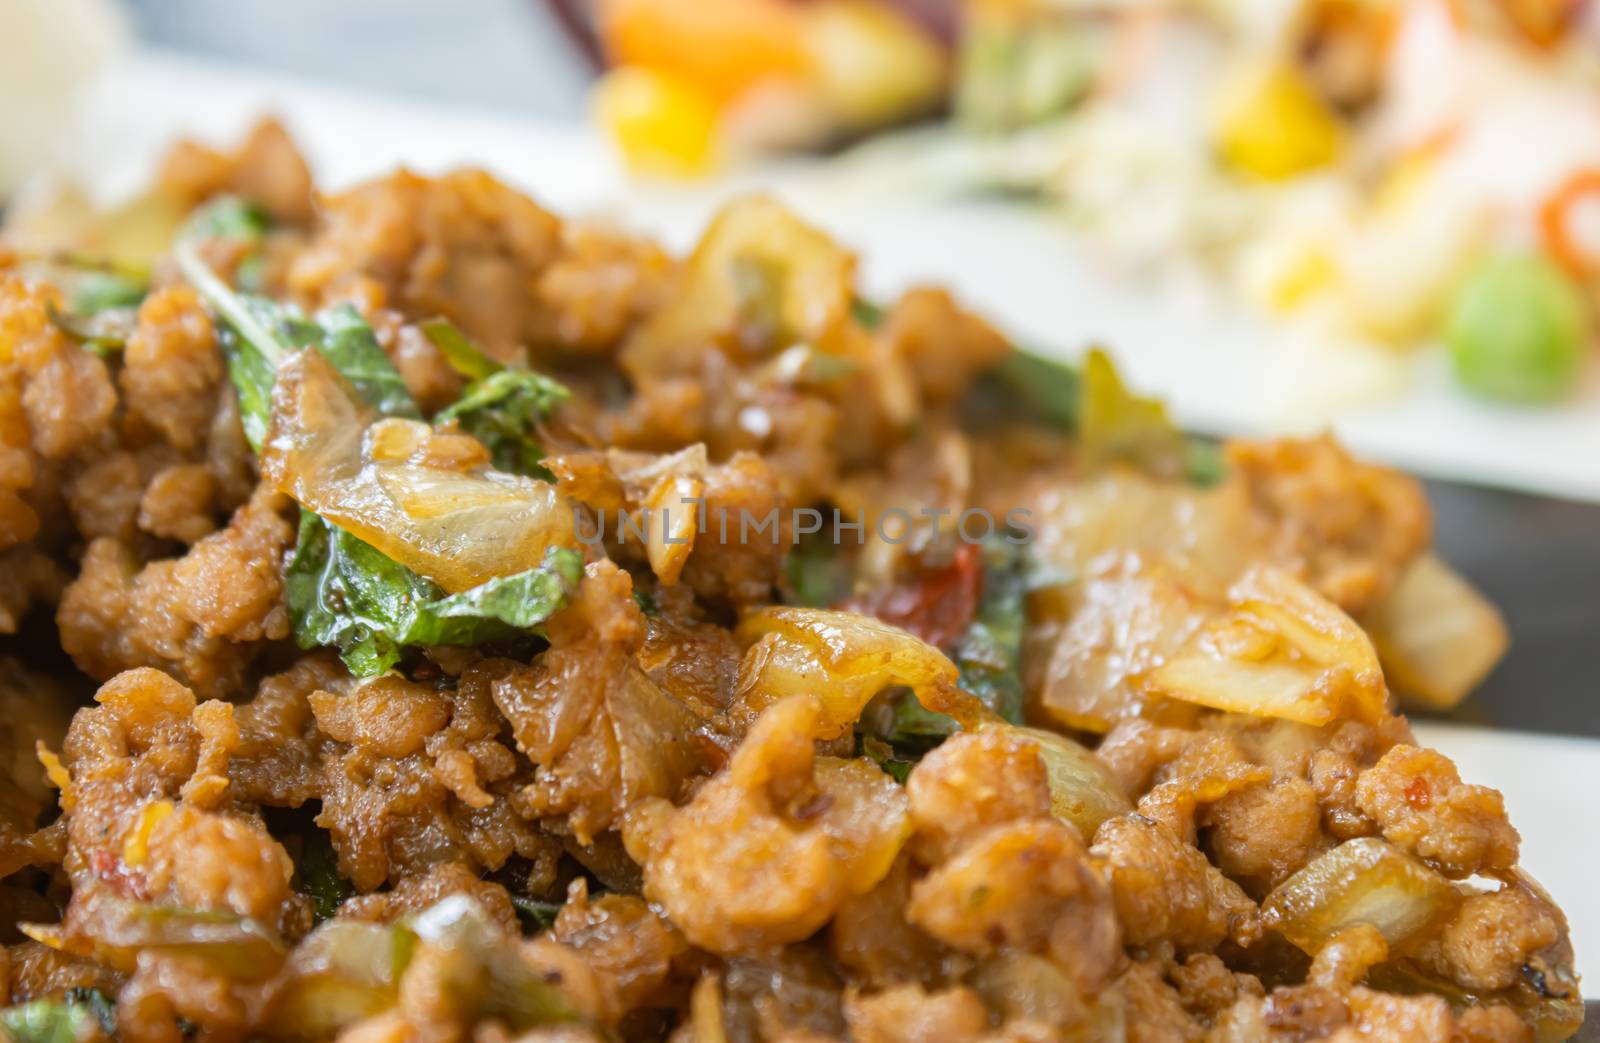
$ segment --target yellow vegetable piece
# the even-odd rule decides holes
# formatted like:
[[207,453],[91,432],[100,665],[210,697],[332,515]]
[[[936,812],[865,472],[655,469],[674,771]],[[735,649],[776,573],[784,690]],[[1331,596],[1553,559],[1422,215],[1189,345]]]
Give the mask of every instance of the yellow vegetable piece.
[[1385,171],[1372,196],[1372,208],[1378,212],[1391,212],[1400,210],[1417,200],[1429,187],[1438,169],[1436,148],[1424,147],[1412,151],[1398,160]]
[[719,105],[731,102],[753,89],[774,80],[803,80],[811,73],[802,6],[783,0],[602,0],[597,4],[598,26],[607,56],[615,67],[642,68],[665,74],[705,92]]
[[806,37],[814,75],[832,115],[850,127],[867,127],[888,122],[936,105],[941,100],[947,71],[944,54],[937,41],[910,19],[887,6],[858,0],[826,0],[806,7]]
[[1247,70],[1225,88],[1218,103],[1215,131],[1216,146],[1225,162],[1240,172],[1270,180],[1281,180],[1331,164],[1341,156],[1345,142],[1345,129],[1336,115],[1330,111],[1301,74],[1285,64]]
[[701,177],[715,169],[719,161],[718,132],[719,112],[711,96],[690,82],[667,73],[638,67],[619,67],[603,76],[592,100],[597,121],[620,149],[625,164],[635,173],[681,178]]
[[1284,312],[1292,311],[1312,298],[1336,285],[1339,279],[1338,269],[1325,251],[1313,248],[1302,253],[1287,265],[1270,288],[1269,301],[1273,309]]

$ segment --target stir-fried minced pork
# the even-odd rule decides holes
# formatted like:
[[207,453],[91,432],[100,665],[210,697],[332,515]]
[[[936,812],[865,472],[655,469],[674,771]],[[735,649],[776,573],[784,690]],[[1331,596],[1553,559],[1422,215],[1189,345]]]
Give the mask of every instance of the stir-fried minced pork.
[[[1415,481],[1353,459],[1330,439],[1193,444],[1113,377],[1028,355],[941,289],[916,288],[881,308],[857,297],[851,254],[768,199],[733,203],[686,259],[613,229],[567,223],[483,171],[393,175],[320,199],[283,128],[266,123],[235,152],[182,145],[142,205],[191,216],[157,262],[0,248],[0,634],[0,735],[10,765],[0,775],[0,1035],[21,1041],[195,1041],[857,1043],[1504,1041],[1564,1038],[1583,1016],[1566,924],[1557,904],[1518,868],[1519,839],[1500,798],[1415,741],[1379,670],[1413,647],[1391,631],[1369,638],[1351,616],[1392,628],[1429,541],[1429,510]],[[129,284],[109,306],[83,291],[112,276]]]

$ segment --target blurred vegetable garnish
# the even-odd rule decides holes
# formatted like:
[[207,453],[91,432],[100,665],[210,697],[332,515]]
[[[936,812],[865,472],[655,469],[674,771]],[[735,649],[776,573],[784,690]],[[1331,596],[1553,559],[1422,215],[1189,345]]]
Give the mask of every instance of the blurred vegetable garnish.
[[603,0],[598,25],[603,47],[614,68],[603,77],[595,96],[595,114],[634,171],[687,178],[715,170],[725,156],[757,148],[823,145],[933,110],[943,103],[947,63],[944,49],[931,32],[891,4],[866,0],[821,0],[800,4],[777,0]]
[[1558,399],[1573,389],[1592,331],[1590,314],[1580,293],[1561,269],[1534,255],[1493,257],[1480,263],[1463,282],[1450,306],[1446,333],[1456,373],[1465,387],[1486,397],[1521,402],[1538,402]]

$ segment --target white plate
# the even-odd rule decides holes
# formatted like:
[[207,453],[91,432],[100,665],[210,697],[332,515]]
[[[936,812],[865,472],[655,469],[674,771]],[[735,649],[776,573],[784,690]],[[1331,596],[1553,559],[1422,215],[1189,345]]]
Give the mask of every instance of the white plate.
[[[267,110],[282,115],[303,143],[323,185],[337,187],[403,164],[428,172],[468,163],[486,167],[559,211],[616,213],[681,245],[690,240],[718,194],[631,191],[594,135],[577,128],[544,126],[334,90],[276,76],[244,75],[170,57],[142,54],[104,81],[83,127],[79,177],[107,197],[137,188],[173,135],[194,133],[219,142],[236,139],[250,119]],[[933,213],[851,211],[807,192],[801,178],[788,178],[786,191],[813,217],[862,250],[866,285],[885,294],[915,278],[946,281],[1017,334],[1042,347],[1076,346],[1097,338],[1114,347],[1137,383],[1171,397],[1183,419],[1222,431],[1273,426],[1261,379],[1268,360],[1258,331],[1185,300],[1155,303],[1137,288],[1106,283],[1056,231],[1009,211],[979,208]],[[1600,794],[1600,742],[1442,725],[1423,725],[1417,734],[1458,760],[1464,779],[1500,788],[1523,838],[1523,864],[1566,908],[1591,996],[1600,997],[1600,894],[1589,878],[1600,863],[1600,832],[1591,827]],[[1338,431],[1361,451],[1429,472],[1485,480],[1600,500],[1600,409],[1525,415],[1482,410],[1436,388],[1404,408],[1346,419]]]

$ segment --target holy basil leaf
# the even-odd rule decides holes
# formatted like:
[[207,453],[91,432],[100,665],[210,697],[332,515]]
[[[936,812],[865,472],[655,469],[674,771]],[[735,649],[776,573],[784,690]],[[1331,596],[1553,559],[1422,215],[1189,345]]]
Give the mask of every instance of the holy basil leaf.
[[102,1028],[108,1033],[114,1032],[116,1025],[116,1007],[115,1000],[105,992],[98,988],[86,986],[76,986],[64,990],[63,998],[66,1003],[85,1007],[96,1019]]
[[186,224],[182,237],[191,240],[220,238],[246,244],[248,248],[235,264],[234,281],[242,289],[253,291],[260,289],[265,268],[265,257],[261,246],[272,224],[271,216],[258,203],[235,196],[222,196],[195,213]]
[[1081,379],[1079,370],[1067,363],[1019,348],[989,375],[1026,414],[1050,425],[1069,430],[1077,429],[1080,413]]
[[859,735],[857,755],[870,758],[887,774],[903,785],[916,765],[916,759],[912,756],[903,757],[889,743],[869,735]]
[[422,322],[419,327],[423,333],[445,358],[448,364],[460,374],[470,380],[482,380],[504,369],[503,365],[492,358],[476,343],[448,319],[440,317]]
[[567,548],[552,548],[541,566],[452,595],[352,535],[309,512],[302,512],[299,538],[286,566],[285,591],[296,641],[302,648],[337,647],[347,666],[358,676],[373,676],[394,667],[407,646],[470,645],[509,638],[533,629],[563,605],[581,576],[582,556]]
[[553,476],[540,464],[545,452],[537,438],[537,427],[555,407],[570,397],[568,390],[559,383],[532,371],[500,370],[468,386],[459,400],[435,416],[435,423],[457,422],[460,428],[480,440],[489,450],[495,467],[503,471],[551,480]]
[[355,537],[331,525],[312,512],[302,511],[297,543],[285,566],[285,595],[296,640],[301,648],[336,647],[351,671],[361,677],[382,673],[399,661],[401,646],[391,635],[398,619],[415,612],[415,606],[438,597],[439,588]]
[[271,393],[278,367],[292,350],[279,334],[286,308],[269,300],[240,294],[226,285],[200,256],[194,238],[186,237],[175,246],[174,256],[184,276],[219,317],[218,334],[238,398],[243,430],[252,447],[259,452],[271,418]]
[[1189,480],[1199,486],[1208,487],[1221,483],[1228,472],[1222,444],[1216,440],[1192,435],[1187,442],[1184,461],[1184,473]]
[[370,325],[351,304],[344,303],[322,312],[310,327],[321,334],[316,343],[323,354],[355,388],[362,398],[384,415],[421,419],[421,413],[398,371],[379,343]]
[[256,241],[264,237],[271,227],[272,221],[266,210],[256,202],[238,196],[226,195],[215,199],[196,212],[185,225],[183,236],[192,239],[215,238]]
[[1080,367],[1019,348],[977,383],[968,413],[980,421],[1024,419],[1077,434],[1086,460],[1092,463],[1116,459],[1128,461],[1157,476],[1182,477],[1200,485],[1216,484],[1226,473],[1219,445],[1204,437],[1186,434],[1173,423],[1161,401],[1133,393],[1124,383],[1107,353],[1092,349]]
[[1025,601],[1030,583],[1031,568],[1025,547],[1000,540],[985,545],[984,587],[975,616],[967,631],[957,640],[952,657],[961,670],[960,685],[1004,719],[1014,724],[1023,724],[1023,693],[1020,675],[1022,637],[1025,623]]
[[407,643],[422,645],[477,643],[481,640],[462,640],[471,636],[473,629],[486,620],[500,621],[518,630],[528,630],[542,623],[563,603],[581,578],[582,558],[577,551],[565,548],[551,548],[541,566],[508,576],[494,578],[468,590],[433,601],[422,607],[415,625],[404,634]]
[[133,308],[140,304],[149,290],[148,280],[122,272],[107,270],[86,271],[73,287],[68,302],[70,311],[74,316],[89,317],[108,310]]
[[95,269],[78,272],[72,279],[63,281],[70,287],[67,310],[50,307],[50,319],[61,330],[80,342],[84,347],[105,357],[121,351],[137,326],[137,308],[149,290],[148,277],[111,269]]
[[137,310],[130,307],[107,308],[94,313],[63,312],[50,305],[48,312],[53,324],[85,348],[105,358],[111,357],[122,350],[137,326]]
[[218,325],[219,338],[238,397],[242,427],[249,443],[259,452],[271,421],[271,395],[278,367],[296,349],[315,346],[371,405],[384,414],[418,419],[422,416],[399,374],[379,344],[369,325],[350,304],[335,306],[310,321],[295,308],[261,296],[240,293],[227,286],[200,257],[193,239],[184,239],[174,250],[181,271],[221,320]]
[[60,999],[40,999],[0,1010],[0,1034],[13,1043],[75,1043],[92,1027],[107,1035],[114,1033],[116,1023],[114,1002],[98,989],[80,987],[68,989]]
[[885,309],[880,305],[862,298],[855,298],[852,302],[851,309],[852,315],[857,323],[868,330],[872,330],[882,325],[886,317]]
[[319,923],[333,917],[342,903],[354,893],[353,884],[339,873],[336,853],[327,832],[319,828],[312,828],[306,835],[298,864],[299,889],[313,900],[315,921]]
[[512,895],[510,900],[525,933],[535,934],[548,929],[553,925],[561,907],[560,903],[544,901],[519,895]]
[[785,582],[784,589],[786,603],[816,608],[828,608],[851,594],[856,559],[845,550],[837,533],[825,531],[801,536],[786,554],[784,561]]

